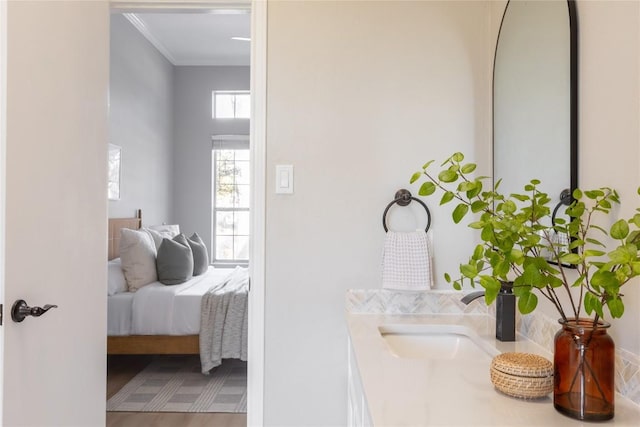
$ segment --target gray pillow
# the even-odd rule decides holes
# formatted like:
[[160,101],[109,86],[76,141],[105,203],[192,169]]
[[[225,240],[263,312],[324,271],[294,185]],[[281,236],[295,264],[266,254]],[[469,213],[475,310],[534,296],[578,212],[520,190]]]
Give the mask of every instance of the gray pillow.
[[172,239],[164,238],[157,252],[156,264],[158,276],[158,280],[165,285],[174,285],[182,283],[192,278],[193,273],[194,263],[192,251],[187,239],[182,233]]
[[194,267],[193,268],[193,276],[197,276],[205,273],[208,269],[209,265],[208,252],[206,246],[202,240],[197,233],[194,233],[187,241],[192,250]]

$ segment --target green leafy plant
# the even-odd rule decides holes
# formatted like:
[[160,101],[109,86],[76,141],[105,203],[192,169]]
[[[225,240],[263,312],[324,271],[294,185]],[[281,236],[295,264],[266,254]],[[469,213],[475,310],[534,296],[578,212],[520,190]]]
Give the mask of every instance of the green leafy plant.
[[[564,320],[583,317],[583,311],[594,319],[594,326],[604,315],[605,306],[613,318],[622,317],[624,310],[622,289],[633,278],[640,275],[640,208],[631,218],[616,220],[607,230],[593,222],[598,215],[611,216],[613,204],[620,204],[618,193],[609,187],[586,191],[574,190],[572,203],[566,209],[566,216],[552,221],[551,198],[539,189],[540,181],[534,179],[524,186],[522,193],[505,195],[499,191],[500,181],[487,190],[482,183],[490,177],[483,176],[473,177],[477,164],[464,161],[463,153],[455,153],[443,162],[439,171],[435,174],[428,171],[434,160],[430,161],[411,177],[411,184],[423,179],[418,195],[433,196],[438,189],[442,193],[440,204],[457,203],[452,212],[452,219],[457,225],[470,213],[475,214],[468,227],[479,231],[482,243],[475,247],[467,262],[460,264],[460,276],[455,280],[447,273],[444,279],[459,291],[467,280],[473,288],[477,283],[485,289],[485,299],[488,305],[496,299],[501,287],[500,281],[512,281],[520,313],[531,313],[538,305],[538,294],[550,301],[556,308]],[[562,303],[560,296],[566,294],[567,303]],[[607,246],[613,239],[615,243],[612,248]]]

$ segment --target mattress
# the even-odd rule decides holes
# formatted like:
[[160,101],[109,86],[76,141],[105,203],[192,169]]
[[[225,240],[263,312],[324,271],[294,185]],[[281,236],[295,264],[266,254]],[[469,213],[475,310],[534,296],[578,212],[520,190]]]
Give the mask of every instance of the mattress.
[[108,335],[197,335],[200,330],[200,309],[202,297],[207,290],[223,281],[232,273],[233,269],[224,269],[209,267],[207,272],[182,284],[169,286],[156,282],[145,286],[134,293],[121,293],[108,297]]
[[126,292],[124,293],[119,293],[108,297],[107,305],[108,307],[108,335],[111,336],[131,335],[132,315],[132,308],[134,293]]

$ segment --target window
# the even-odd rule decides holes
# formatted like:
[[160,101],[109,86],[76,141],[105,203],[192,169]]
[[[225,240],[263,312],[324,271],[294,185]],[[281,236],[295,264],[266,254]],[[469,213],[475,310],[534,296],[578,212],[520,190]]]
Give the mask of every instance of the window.
[[121,165],[121,156],[122,148],[113,144],[109,144],[108,155],[108,200],[119,200],[120,198]]
[[212,118],[217,119],[233,118],[250,119],[250,91],[212,91]]
[[213,141],[212,159],[213,181],[213,246],[212,262],[216,265],[247,265],[249,260],[250,217],[249,213],[250,193],[250,170],[249,143],[248,136],[214,136]]

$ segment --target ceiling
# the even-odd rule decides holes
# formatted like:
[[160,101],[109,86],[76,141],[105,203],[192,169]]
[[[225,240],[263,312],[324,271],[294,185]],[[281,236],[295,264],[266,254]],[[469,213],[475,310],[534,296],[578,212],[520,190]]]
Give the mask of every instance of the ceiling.
[[230,37],[250,38],[250,12],[239,10],[220,13],[125,13],[124,16],[175,66],[203,65],[250,65],[250,41],[234,40]]

